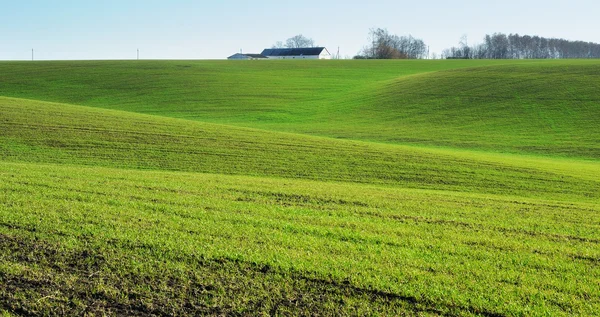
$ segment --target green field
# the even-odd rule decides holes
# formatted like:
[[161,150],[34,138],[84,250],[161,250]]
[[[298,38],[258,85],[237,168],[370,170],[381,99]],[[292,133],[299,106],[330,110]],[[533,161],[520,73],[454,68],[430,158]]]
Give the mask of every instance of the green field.
[[0,62],[0,315],[325,315],[600,316],[600,62],[591,60],[523,61],[295,61],[291,62],[155,61]]

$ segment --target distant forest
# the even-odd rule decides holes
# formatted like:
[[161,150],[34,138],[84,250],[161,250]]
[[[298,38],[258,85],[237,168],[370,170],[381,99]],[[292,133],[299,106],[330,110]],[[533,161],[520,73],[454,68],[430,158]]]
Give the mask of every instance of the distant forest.
[[442,54],[442,58],[467,59],[555,59],[578,58],[600,58],[600,44],[590,42],[576,41],[569,41],[564,39],[548,38],[536,36],[513,34],[494,33],[493,35],[486,35],[484,39],[484,43],[472,46],[468,46],[464,36],[458,47],[454,47],[444,50]]
[[[536,36],[513,34],[496,33],[484,36],[484,42],[480,44],[469,46],[465,35],[461,40],[458,47],[452,47],[443,51],[440,57],[447,59],[567,59],[600,58],[600,44],[589,42],[569,40]],[[400,36],[391,34],[385,29],[370,29],[369,36],[369,44],[365,46],[359,54],[353,58],[358,59],[419,59],[430,58],[428,47],[423,40],[410,36]]]

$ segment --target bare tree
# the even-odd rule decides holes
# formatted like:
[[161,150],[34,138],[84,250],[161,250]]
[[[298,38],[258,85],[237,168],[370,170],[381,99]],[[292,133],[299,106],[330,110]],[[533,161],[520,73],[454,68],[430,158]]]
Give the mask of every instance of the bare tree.
[[365,47],[360,54],[354,58],[382,59],[417,59],[427,57],[427,47],[423,41],[423,40],[414,38],[411,36],[399,36],[390,34],[386,29],[376,28],[378,29],[371,29],[369,33],[369,38],[370,44]]
[[314,41],[313,39],[309,38],[306,37],[301,34],[300,34],[286,40],[286,42],[285,46],[288,48],[300,48],[313,47],[315,46]]
[[271,47],[275,49],[278,48],[285,48],[285,46],[283,42],[282,41],[278,41]]
[[281,41],[277,41],[273,46],[272,48],[300,48],[315,47],[315,44],[313,39],[309,38],[306,37],[301,34],[299,34],[286,40],[285,43]]

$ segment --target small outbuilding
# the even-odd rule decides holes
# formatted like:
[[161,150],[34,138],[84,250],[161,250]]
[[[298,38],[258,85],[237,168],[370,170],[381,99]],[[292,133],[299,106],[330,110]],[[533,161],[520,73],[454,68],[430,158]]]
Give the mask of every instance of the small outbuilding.
[[313,47],[309,48],[280,48],[266,49],[260,54],[265,56],[270,59],[331,59],[331,55],[328,50],[324,47]]
[[238,53],[226,58],[229,60],[263,60],[268,58],[268,57],[261,54],[246,54]]

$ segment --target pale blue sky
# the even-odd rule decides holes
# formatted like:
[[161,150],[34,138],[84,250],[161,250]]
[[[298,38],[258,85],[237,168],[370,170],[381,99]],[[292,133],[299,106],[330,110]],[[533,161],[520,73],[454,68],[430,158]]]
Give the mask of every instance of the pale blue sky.
[[354,56],[367,42],[368,28],[381,27],[399,35],[411,35],[423,39],[435,53],[456,44],[464,33],[468,36],[470,44],[480,42],[484,34],[496,32],[526,34],[589,41],[600,43],[600,0],[532,0],[478,1],[468,0],[440,1],[436,0],[422,1],[380,0],[359,1],[311,0],[289,2],[268,0],[255,1],[121,0],[0,0],[0,60],[31,60],[31,48],[35,49],[36,60],[73,59],[134,59],[138,47],[143,59],[223,59],[243,48],[244,52],[259,52],[279,41],[300,33],[313,38],[318,45],[326,46],[333,54],[340,46],[341,56]]

